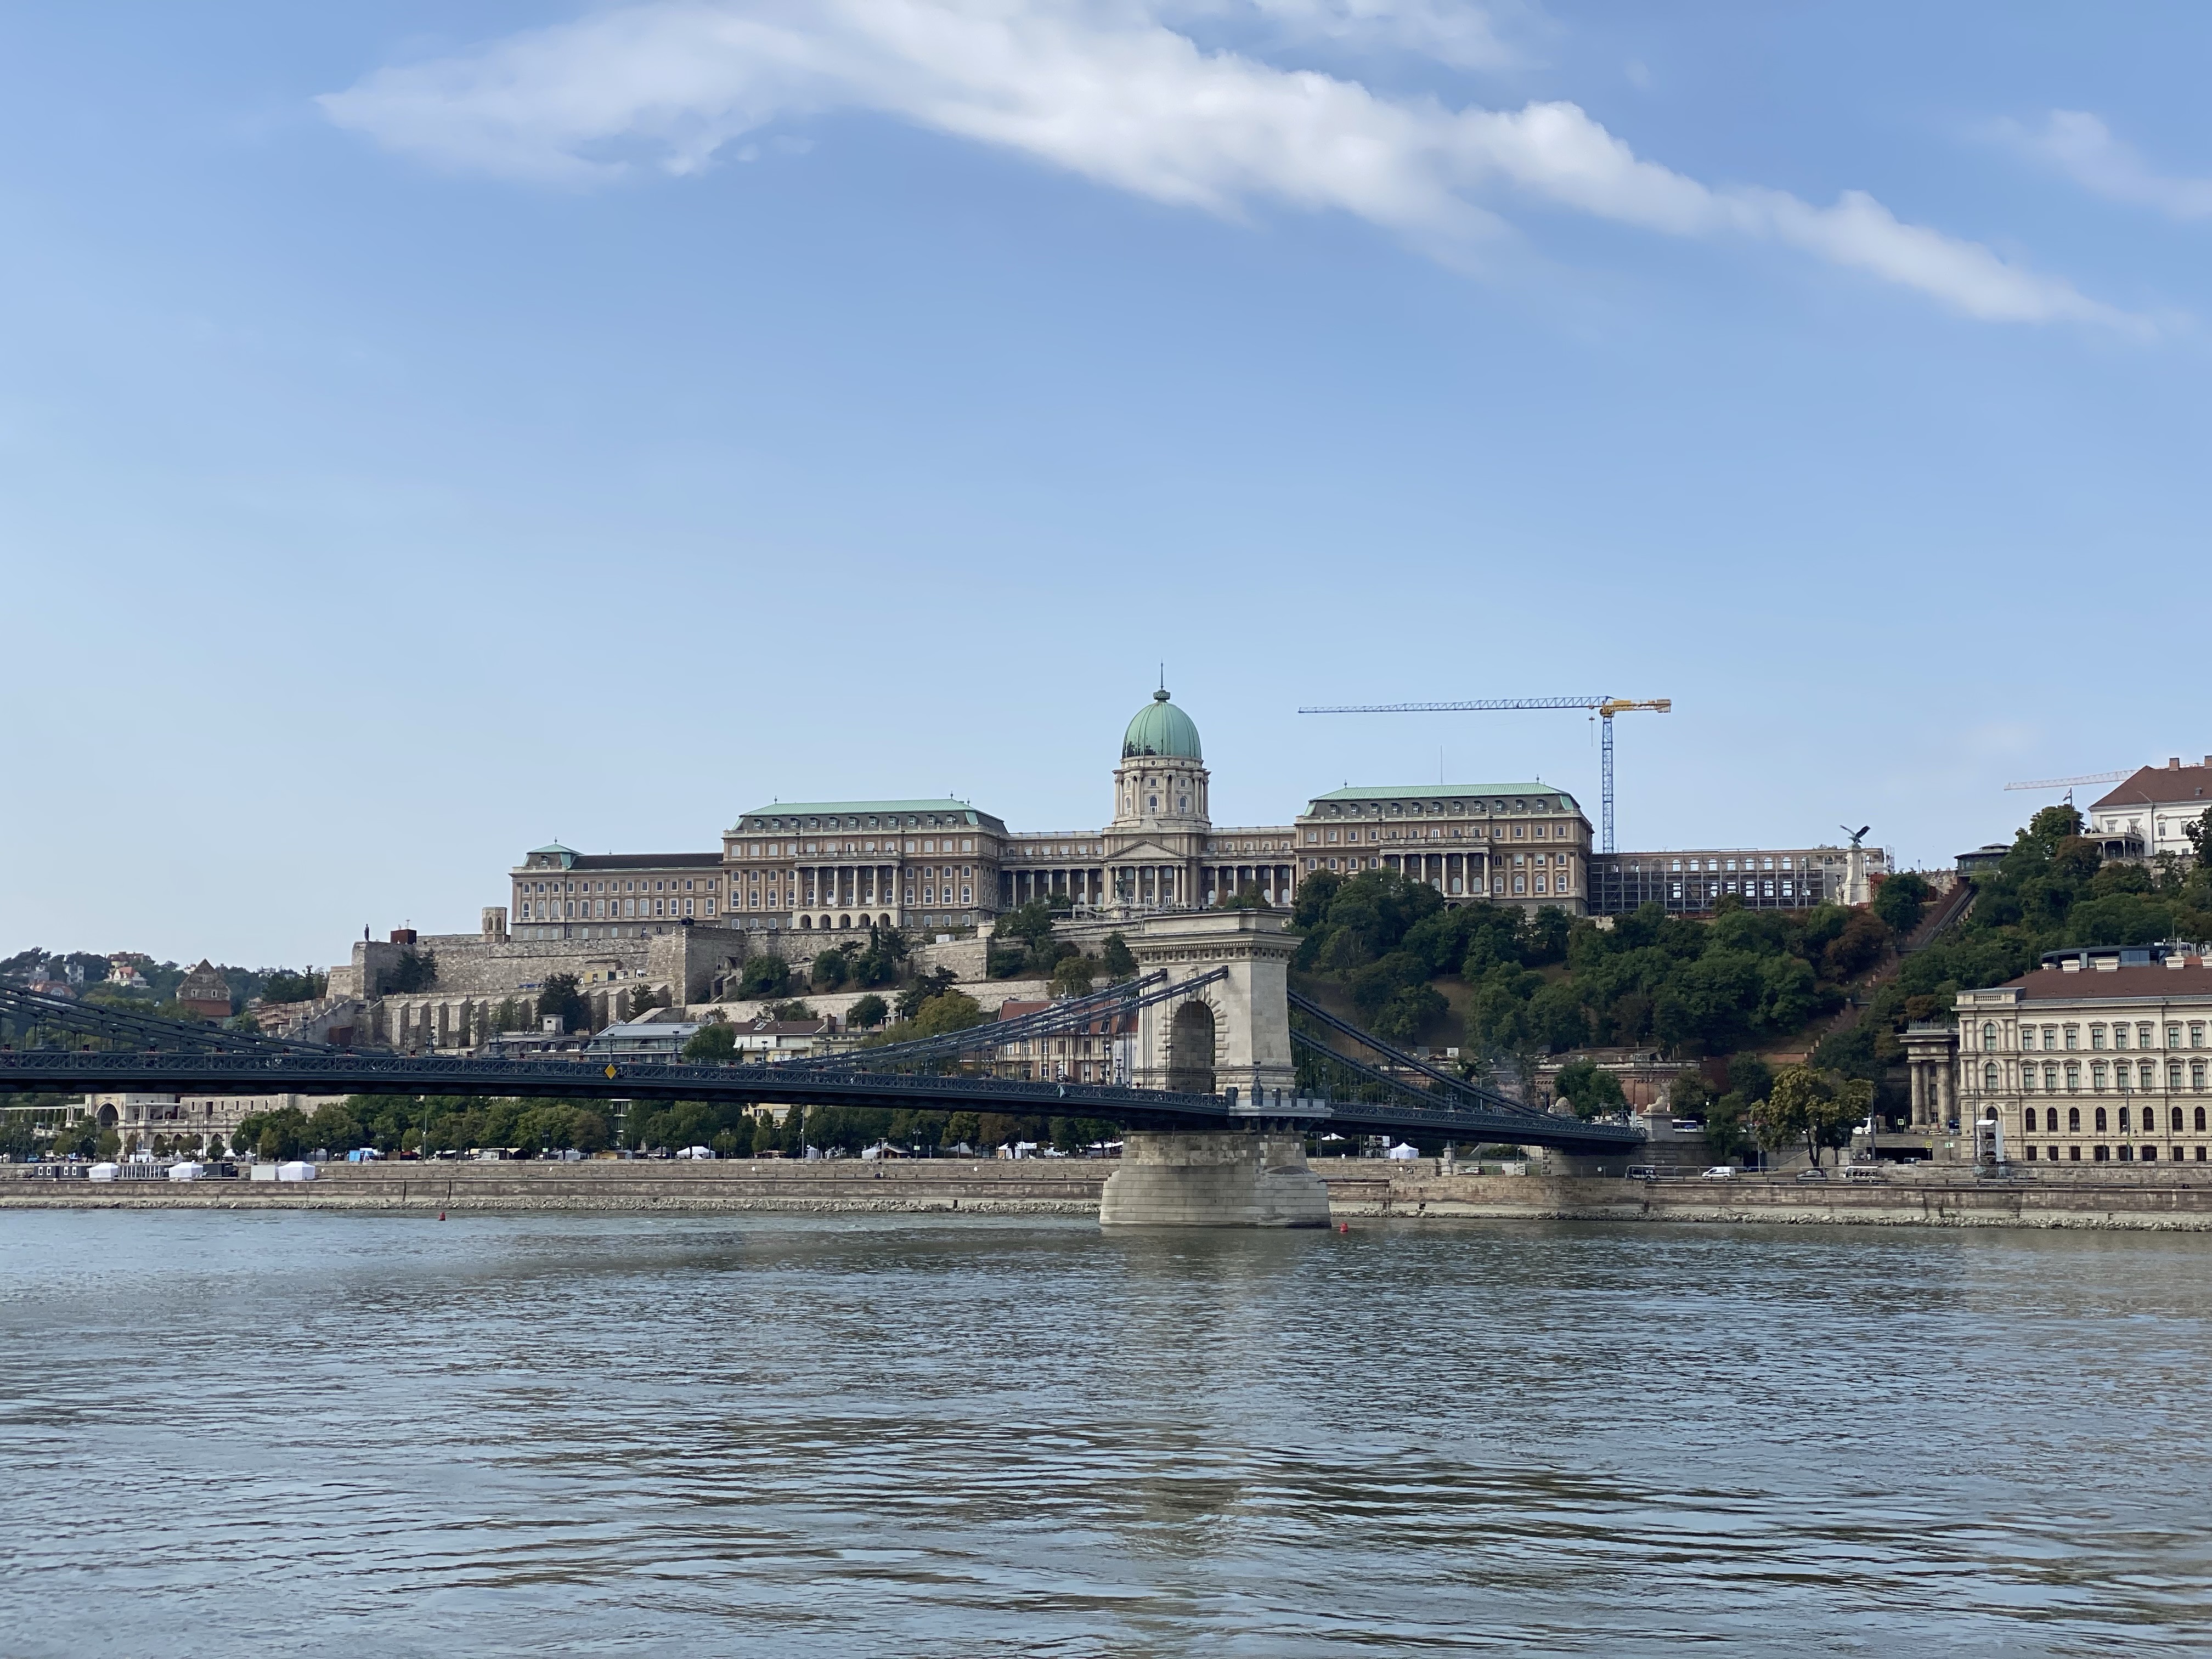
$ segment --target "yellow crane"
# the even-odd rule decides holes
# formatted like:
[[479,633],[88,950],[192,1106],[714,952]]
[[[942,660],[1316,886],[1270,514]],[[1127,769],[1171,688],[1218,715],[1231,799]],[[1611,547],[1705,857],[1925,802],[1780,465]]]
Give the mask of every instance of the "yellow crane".
[[1615,851],[1613,718],[1618,713],[1640,711],[1663,713],[1671,711],[1671,698],[1637,700],[1601,696],[1401,703],[1363,706],[1322,706],[1300,708],[1299,714],[1393,714],[1396,713],[1543,710],[1570,708],[1595,710],[1601,722],[1601,851]]

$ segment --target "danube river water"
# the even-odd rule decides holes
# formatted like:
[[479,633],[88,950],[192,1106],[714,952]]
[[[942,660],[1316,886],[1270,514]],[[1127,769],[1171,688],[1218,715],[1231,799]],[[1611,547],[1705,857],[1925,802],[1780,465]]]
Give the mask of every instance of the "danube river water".
[[1774,1654],[2203,1654],[2212,1640],[2212,1236],[1526,1224],[1112,1237],[1083,1223],[779,1216],[393,1218],[323,1213],[0,1212],[0,1407],[6,1416],[0,1650],[10,1655],[987,1655]]

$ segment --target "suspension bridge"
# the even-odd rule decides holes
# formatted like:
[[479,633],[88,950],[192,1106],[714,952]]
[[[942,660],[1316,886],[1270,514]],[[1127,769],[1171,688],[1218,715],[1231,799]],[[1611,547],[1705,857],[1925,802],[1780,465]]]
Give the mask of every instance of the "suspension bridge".
[[[699,1064],[655,1060],[489,1059],[355,1050],[199,1025],[0,986],[0,1091],[515,1097],[920,1109],[1088,1117],[1119,1123],[1127,1135],[1127,1167],[1109,1182],[1105,1219],[1310,1223],[1320,1183],[1304,1169],[1308,1133],[1407,1136],[1429,1142],[1507,1143],[1595,1156],[1632,1152],[1642,1142],[1638,1130],[1544,1112],[1390,1044],[1288,989],[1287,965],[1295,945],[1276,915],[1248,911],[1161,916],[1146,921],[1131,942],[1140,968],[1135,978],[1020,1016],[929,1037],[770,1064]],[[992,1074],[1010,1044],[1102,1032],[1127,1045],[1127,1080],[1100,1083]]]

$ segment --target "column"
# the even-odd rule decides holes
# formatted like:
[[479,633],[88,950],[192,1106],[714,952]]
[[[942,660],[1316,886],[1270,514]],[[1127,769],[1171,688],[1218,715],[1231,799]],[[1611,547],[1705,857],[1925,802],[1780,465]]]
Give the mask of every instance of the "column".
[[1911,1107],[1910,1123],[1916,1128],[1923,1126],[1927,1121],[1927,1082],[1925,1064],[1916,1058],[1909,1066]]
[[1936,1062],[1938,1123],[1948,1125],[1957,1115],[1954,1070],[1956,1063],[1947,1055]]

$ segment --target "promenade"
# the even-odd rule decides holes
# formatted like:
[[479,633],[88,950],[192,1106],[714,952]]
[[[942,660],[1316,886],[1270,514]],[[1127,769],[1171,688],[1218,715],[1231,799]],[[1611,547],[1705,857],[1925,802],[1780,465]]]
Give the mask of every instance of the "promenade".
[[[314,1182],[29,1180],[19,1168],[0,1177],[0,1207],[362,1210],[398,1212],[580,1211],[731,1211],[1095,1216],[1111,1160],[935,1161],[754,1161],[326,1164]],[[2175,1172],[2119,1179],[2058,1173],[1992,1181],[1934,1169],[1897,1170],[1874,1184],[1742,1177],[1720,1182],[1441,1173],[1435,1159],[1403,1163],[1320,1159],[1311,1165],[1328,1186],[1332,1215],[1343,1220],[1443,1221],[1528,1219],[1828,1224],[2094,1228],[2212,1231],[2212,1180]]]

